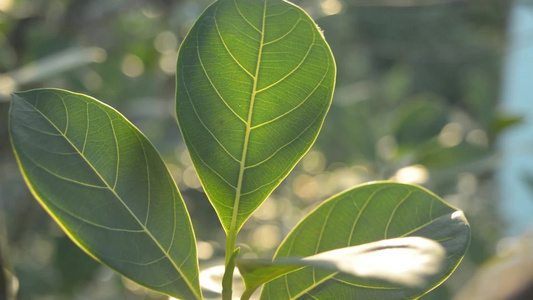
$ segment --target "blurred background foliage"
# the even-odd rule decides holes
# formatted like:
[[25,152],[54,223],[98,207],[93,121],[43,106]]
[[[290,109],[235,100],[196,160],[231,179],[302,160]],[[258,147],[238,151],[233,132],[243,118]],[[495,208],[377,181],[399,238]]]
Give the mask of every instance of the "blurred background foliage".
[[[497,204],[500,198],[495,180],[500,164],[496,142],[503,130],[519,121],[515,116],[504,115],[499,108],[502,71],[507,41],[506,31],[511,0],[303,0],[294,2],[304,8],[322,28],[336,58],[338,67],[337,86],[331,109],[316,144],[289,176],[244,226],[239,239],[244,257],[271,257],[276,247],[295,224],[316,205],[333,194],[367,181],[388,179],[423,185],[464,211],[472,226],[472,240],[468,254],[458,269],[445,284],[428,294],[424,299],[453,299],[482,264],[496,254],[506,226]],[[178,47],[197,17],[212,0],[0,0],[0,183],[2,272],[0,293],[18,290],[17,299],[165,299],[124,279],[92,260],[71,242],[31,196],[20,175],[10,147],[7,125],[10,92],[41,87],[57,87],[91,95],[116,108],[144,132],[162,154],[176,180],[189,209],[197,236],[201,268],[218,264],[223,256],[225,236],[214,211],[202,191],[174,118],[175,61]]]

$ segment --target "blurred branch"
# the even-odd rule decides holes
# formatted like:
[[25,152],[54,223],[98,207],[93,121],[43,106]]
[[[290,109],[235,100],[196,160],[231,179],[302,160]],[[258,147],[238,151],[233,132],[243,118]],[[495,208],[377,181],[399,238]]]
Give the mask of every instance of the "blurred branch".
[[105,49],[93,47],[91,48],[75,48],[66,50],[62,52],[51,55],[35,62],[32,62],[16,70],[5,73],[0,75],[0,102],[5,102],[9,100],[9,94],[17,90],[22,85],[38,82],[42,80],[61,73],[92,63],[100,63],[105,61],[107,55]]
[[10,270],[12,270],[12,267],[9,262],[8,254],[9,250],[7,245],[8,243],[7,231],[6,230],[4,213],[0,212],[0,299],[4,300],[12,300],[16,299],[16,295],[18,288],[18,282],[16,278]]

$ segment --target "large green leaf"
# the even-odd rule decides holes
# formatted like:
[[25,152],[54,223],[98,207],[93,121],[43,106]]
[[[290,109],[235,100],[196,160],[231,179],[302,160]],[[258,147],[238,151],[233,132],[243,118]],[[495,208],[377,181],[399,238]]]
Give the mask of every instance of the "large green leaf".
[[299,223],[291,232],[278,249],[274,259],[293,256],[306,257],[334,249],[364,244],[384,239],[411,236],[420,236],[439,242],[447,253],[442,272],[423,287],[402,287],[392,283],[385,283],[379,280],[349,277],[335,272],[316,270],[312,268],[305,268],[280,277],[266,284],[263,289],[260,299],[409,299],[416,298],[437,286],[451,274],[463,257],[469,242],[470,229],[463,213],[448,205],[432,193],[420,187],[390,182],[383,182],[363,185],[339,194],[324,202]]
[[244,300],[256,290],[261,285],[276,278],[304,267],[314,267],[318,270],[329,270],[348,277],[363,278],[370,278],[394,284],[398,287],[416,288],[423,289],[440,273],[445,257],[445,250],[439,243],[422,237],[405,237],[401,238],[389,239],[366,244],[336,249],[324,252],[308,257],[292,257],[282,258],[272,261],[261,259],[241,259],[236,262],[246,286],[243,296]]
[[192,28],[182,44],[178,55],[176,105],[177,116],[182,133],[203,186],[227,233],[234,235],[248,218],[286,176],[314,142],[330,105],[335,79],[336,67],[330,50],[319,30],[309,16],[299,8],[283,0],[218,0],[205,10]]
[[114,109],[90,97],[61,90],[45,89],[13,94],[10,115],[10,130],[13,147],[25,180],[33,194],[70,237],[76,243],[91,256],[140,284],[152,289],[175,297],[187,299],[201,299],[195,239],[188,213],[172,178],[158,153],[145,136]]

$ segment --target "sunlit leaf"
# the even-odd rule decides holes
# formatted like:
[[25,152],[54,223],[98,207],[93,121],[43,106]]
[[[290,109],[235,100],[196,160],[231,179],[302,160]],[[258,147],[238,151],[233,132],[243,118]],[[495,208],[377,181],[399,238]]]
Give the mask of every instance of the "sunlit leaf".
[[417,237],[404,237],[337,249],[324,252],[308,257],[293,257],[281,258],[273,261],[244,259],[236,261],[247,288],[247,293],[251,294],[257,287],[280,276],[305,267],[314,267],[318,270],[333,271],[340,275],[348,275],[355,278],[367,278],[375,279],[396,285],[397,287],[418,288],[423,288],[441,271],[445,257],[445,251],[439,243],[425,238]]
[[201,299],[198,277],[198,268],[195,239],[189,216],[174,182],[160,156],[145,136],[114,109],[90,97],[61,90],[47,89],[13,94],[10,116],[10,130],[13,147],[25,180],[33,194],[70,237],[77,244],[91,256],[136,282],[149,288],[175,297],[187,299]]
[[331,102],[336,70],[331,52],[320,32],[308,15],[299,8],[283,0],[219,0],[212,4],[199,18],[182,44],[178,56],[176,106],[178,121],[193,162],[205,190],[227,233],[235,234],[246,220],[286,176],[314,142]]
[[[337,195],[324,202],[300,222],[291,232],[278,249],[275,260],[285,257],[306,257],[334,249],[358,245],[386,239],[410,236],[420,236],[439,242],[447,254],[441,272],[422,287],[404,287],[374,279],[349,277],[329,271],[324,271],[313,268],[306,268],[282,276],[266,284],[263,289],[260,299],[404,299],[417,298],[440,284],[452,273],[463,257],[469,241],[470,228],[463,213],[448,205],[432,193],[420,187],[390,182],[383,182],[363,185]],[[402,263],[399,257],[397,263]]]

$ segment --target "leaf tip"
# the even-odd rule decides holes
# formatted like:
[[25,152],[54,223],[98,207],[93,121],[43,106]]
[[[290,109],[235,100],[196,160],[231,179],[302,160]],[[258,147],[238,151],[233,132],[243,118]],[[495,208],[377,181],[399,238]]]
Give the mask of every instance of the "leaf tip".
[[463,211],[459,210],[457,211],[456,211],[451,214],[451,218],[452,220],[456,220],[460,222],[464,225],[469,226],[469,224],[467,220]]

